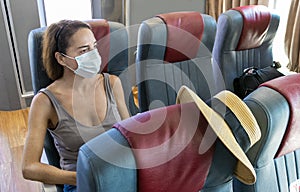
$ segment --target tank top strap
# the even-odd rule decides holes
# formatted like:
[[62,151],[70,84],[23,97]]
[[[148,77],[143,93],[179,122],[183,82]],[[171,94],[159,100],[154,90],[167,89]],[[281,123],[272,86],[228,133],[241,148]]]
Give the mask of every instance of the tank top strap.
[[57,115],[60,120],[63,118],[64,112],[59,101],[57,99],[52,93],[52,92],[45,88],[42,89],[38,91],[41,92],[48,96],[48,97],[50,100],[56,111]]
[[113,124],[119,121],[121,121],[121,118],[118,110],[117,107],[111,86],[109,79],[109,74],[105,73],[103,73],[104,79],[105,89],[107,100],[107,111],[105,119],[103,122],[104,123],[109,124]]
[[110,102],[107,103],[110,103],[115,104],[115,100],[112,90],[109,78],[109,74],[107,73],[103,73],[104,78],[105,90],[107,98]]

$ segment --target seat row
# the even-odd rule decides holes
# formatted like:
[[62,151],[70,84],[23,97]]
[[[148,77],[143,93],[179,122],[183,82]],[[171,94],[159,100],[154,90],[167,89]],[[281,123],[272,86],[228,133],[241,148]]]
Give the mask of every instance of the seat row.
[[[224,144],[220,139],[216,139],[209,131],[208,123],[199,112],[193,103],[172,105],[151,110],[131,117],[114,125],[112,129],[89,141],[80,148],[77,165],[77,186],[79,191],[120,191],[125,192],[144,191],[184,191],[225,192],[235,191],[240,192],[275,192],[298,191],[300,179],[300,147],[299,112],[300,108],[299,103],[300,88],[299,84],[300,74],[296,74],[278,78],[265,83],[248,96],[244,100],[256,119],[261,132],[261,138],[249,149],[249,138],[240,125],[232,116],[232,112],[228,111],[224,117],[231,128],[242,149],[246,152],[247,156],[254,168],[256,179],[253,183],[240,180],[235,176],[239,173],[250,179],[251,175],[240,167],[236,157]],[[187,141],[192,133],[193,138]],[[207,150],[201,150],[205,146]]]
[[[250,67],[262,68],[272,65],[273,60],[272,51],[272,42],[275,36],[279,22],[279,16],[273,13],[266,7],[253,5],[234,8],[222,14],[217,22],[211,16],[197,12],[176,12],[161,14],[143,21],[139,27],[137,37],[129,37],[131,28],[120,23],[108,21],[101,19],[94,19],[87,22],[91,25],[98,43],[98,49],[102,58],[102,67],[101,72],[106,72],[119,76],[122,82],[128,108],[132,115],[155,108],[175,103],[176,94],[181,85],[187,85],[203,99],[207,100],[221,90],[226,89],[233,91],[233,79],[241,75],[244,69]],[[41,41],[42,35],[46,28],[33,29],[29,35],[29,50],[34,93],[51,82],[42,68],[41,61]],[[135,63],[130,63],[131,53],[129,45],[129,39],[137,38]],[[132,89],[135,85],[138,89],[137,95],[132,95]]]
[[279,16],[273,13],[267,8],[263,6],[244,6],[231,9],[220,16],[217,23],[211,16],[194,12],[181,12],[161,14],[142,22],[138,35],[136,63],[136,75],[138,90],[140,111],[146,111],[158,107],[170,105],[175,103],[176,94],[181,85],[186,85],[193,89],[203,100],[207,100],[221,90],[226,89],[233,91],[233,79],[241,75],[246,68],[253,67],[260,69],[272,65],[273,60],[272,51],[272,43],[278,27],[279,21]]

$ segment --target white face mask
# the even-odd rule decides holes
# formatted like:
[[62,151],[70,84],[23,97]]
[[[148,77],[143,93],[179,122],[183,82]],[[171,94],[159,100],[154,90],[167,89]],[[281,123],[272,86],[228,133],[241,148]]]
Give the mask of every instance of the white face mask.
[[78,68],[75,70],[66,65],[70,70],[74,71],[74,73],[82,77],[87,78],[91,78],[93,77],[99,72],[101,64],[101,57],[97,49],[94,49],[90,51],[74,58],[62,53],[61,53],[62,55],[72,59],[76,60],[77,64],[78,64]]

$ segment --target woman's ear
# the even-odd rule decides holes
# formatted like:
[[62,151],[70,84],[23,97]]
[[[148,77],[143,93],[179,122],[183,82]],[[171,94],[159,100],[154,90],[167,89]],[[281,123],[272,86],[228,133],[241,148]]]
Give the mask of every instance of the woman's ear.
[[64,61],[65,59],[65,58],[61,53],[57,52],[55,52],[55,57],[58,63],[64,66],[66,65]]

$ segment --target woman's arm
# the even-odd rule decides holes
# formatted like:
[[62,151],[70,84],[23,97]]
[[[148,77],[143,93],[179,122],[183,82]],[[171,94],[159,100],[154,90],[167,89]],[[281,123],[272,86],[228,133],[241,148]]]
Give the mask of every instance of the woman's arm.
[[124,93],[120,79],[116,76],[114,75],[110,75],[110,82],[114,96],[115,96],[115,98],[119,112],[122,119],[122,120],[128,118],[130,116],[125,102]]
[[30,180],[34,180],[49,184],[67,184],[76,185],[76,172],[66,171],[47,164],[41,163],[40,161],[43,149],[45,136],[48,125],[53,114],[56,114],[54,109],[50,101],[47,96],[42,93],[38,93],[34,98],[31,105],[29,114],[28,125],[28,131],[25,144],[23,153],[22,168],[23,177]]

